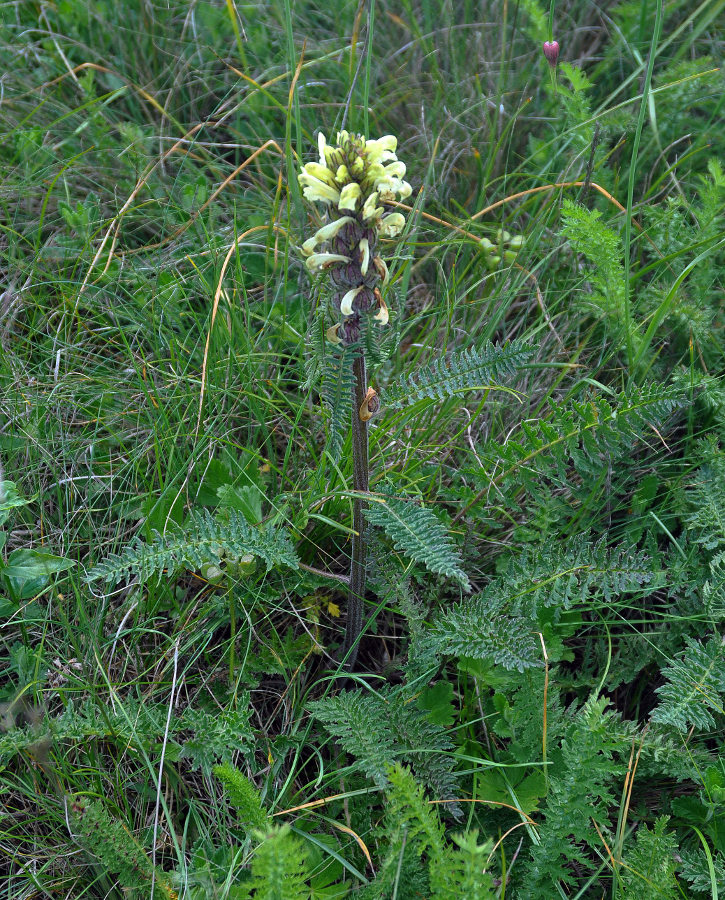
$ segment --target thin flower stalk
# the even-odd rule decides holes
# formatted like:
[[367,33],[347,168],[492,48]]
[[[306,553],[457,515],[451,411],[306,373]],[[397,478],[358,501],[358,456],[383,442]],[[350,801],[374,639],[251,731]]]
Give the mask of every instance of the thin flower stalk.
[[388,268],[379,248],[379,238],[394,239],[405,228],[405,217],[391,205],[410,196],[412,187],[404,180],[406,166],[396,157],[397,139],[389,134],[373,141],[357,134],[339,131],[335,145],[328,144],[323,133],[318,138],[319,160],[305,164],[298,178],[306,199],[323,204],[329,220],[300,247],[309,271],[329,278],[329,313],[335,321],[326,331],[327,341],[354,348],[353,372],[355,382],[352,421],[353,482],[355,493],[353,507],[353,532],[346,633],[341,655],[348,669],[354,666],[362,627],[367,561],[366,526],[364,508],[369,481],[368,422],[380,404],[368,389],[364,346],[360,343],[364,325],[383,327],[389,323],[389,311],[380,288],[388,283]]

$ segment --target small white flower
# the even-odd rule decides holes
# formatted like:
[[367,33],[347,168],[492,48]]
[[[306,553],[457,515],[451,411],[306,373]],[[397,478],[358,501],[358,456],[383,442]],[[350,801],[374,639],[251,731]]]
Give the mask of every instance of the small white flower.
[[326,330],[326,339],[334,344],[340,344],[342,343],[341,339],[338,335],[338,331],[341,326],[341,323],[337,323]]
[[350,263],[349,257],[340,254],[328,253],[312,253],[305,262],[306,266],[310,272],[317,272],[335,263]]
[[341,229],[348,223],[354,221],[350,216],[344,216],[329,223],[318,230],[315,235],[304,242],[301,249],[304,256],[308,256],[313,253],[317,245],[334,238]]
[[363,276],[367,275],[370,259],[369,243],[367,239],[363,237],[359,242],[359,248],[362,254],[362,258],[360,266],[360,270]]
[[381,235],[385,237],[394,237],[401,233],[405,225],[405,219],[403,215],[399,213],[390,213],[378,222],[378,230]]
[[344,187],[339,195],[338,208],[340,211],[347,210],[354,212],[359,198],[363,195],[359,184],[352,182]]
[[351,316],[353,313],[352,303],[363,288],[365,286],[361,285],[359,287],[349,290],[342,299],[340,307],[340,311],[343,316]]
[[320,165],[325,166],[326,164],[325,149],[327,145],[326,139],[324,134],[321,131],[318,135],[318,141],[319,159]]

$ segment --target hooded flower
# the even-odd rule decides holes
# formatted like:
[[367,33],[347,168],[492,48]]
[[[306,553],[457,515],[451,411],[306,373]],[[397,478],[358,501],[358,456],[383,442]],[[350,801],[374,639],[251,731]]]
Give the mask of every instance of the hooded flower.
[[368,316],[380,325],[388,323],[388,310],[378,286],[388,282],[388,266],[379,254],[378,239],[397,237],[405,228],[405,217],[389,204],[410,197],[412,187],[405,181],[406,167],[396,156],[397,138],[391,134],[373,140],[346,131],[339,131],[335,145],[329,144],[323,134],[318,135],[319,161],[307,163],[298,177],[306,199],[324,203],[331,220],[302,244],[302,250],[309,271],[328,273],[335,290],[333,308],[343,319],[327,331],[328,340],[338,343],[353,343],[359,339],[362,316]]

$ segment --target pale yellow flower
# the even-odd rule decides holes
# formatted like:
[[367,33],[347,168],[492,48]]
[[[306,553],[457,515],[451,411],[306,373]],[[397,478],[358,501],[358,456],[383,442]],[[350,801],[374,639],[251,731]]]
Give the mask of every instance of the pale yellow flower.
[[360,270],[363,276],[367,275],[370,259],[369,240],[363,237],[359,242],[359,246],[362,256],[360,266]]
[[335,263],[350,263],[350,258],[341,254],[327,253],[314,253],[307,258],[306,265],[309,271],[314,273],[326,268]]
[[302,172],[299,177],[299,182],[303,189],[303,193],[306,199],[313,201],[319,201],[325,203],[338,205],[340,198],[340,192],[335,188],[321,180],[306,172]]
[[381,235],[385,237],[395,237],[402,231],[405,225],[405,217],[400,213],[395,212],[389,214],[381,219],[378,224],[378,230]]
[[352,315],[353,313],[352,303],[363,288],[365,286],[361,285],[360,286],[352,289],[347,292],[342,299],[340,309],[341,314],[346,317]]
[[347,210],[354,212],[358,201],[362,196],[361,186],[355,182],[351,182],[343,187],[339,197],[338,208],[340,211]]
[[326,241],[334,238],[344,225],[350,222],[355,221],[349,216],[344,216],[329,223],[318,230],[313,237],[304,242],[301,249],[304,256],[308,256],[313,253],[317,245]]

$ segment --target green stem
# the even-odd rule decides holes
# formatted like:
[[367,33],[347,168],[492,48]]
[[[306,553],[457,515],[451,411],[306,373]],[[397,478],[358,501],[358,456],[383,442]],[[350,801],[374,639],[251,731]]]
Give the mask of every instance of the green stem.
[[230,641],[229,664],[229,680],[230,690],[234,690],[235,678],[235,662],[236,624],[236,617],[235,600],[232,594],[230,596],[229,606],[230,620]]
[[[362,629],[366,574],[367,543],[366,536],[366,522],[363,513],[365,502],[361,496],[356,496],[353,502],[353,522],[352,555],[345,641],[343,647],[343,657],[348,670],[352,669],[356,660],[358,649],[358,642]],[[359,412],[367,393],[367,385],[365,359],[362,353],[354,359],[353,370],[355,377],[352,418],[353,488],[358,495],[367,493],[369,482],[368,430],[367,422],[361,420]]]
[[661,31],[663,15],[663,0],[657,0],[654,29],[642,92],[642,98],[634,137],[628,183],[625,223],[624,244],[624,319],[629,376],[632,377],[635,360],[635,353],[632,332],[631,297],[630,280],[631,258],[631,228],[633,205],[633,197],[636,174],[637,159],[644,121],[650,100],[650,92],[653,70]]

